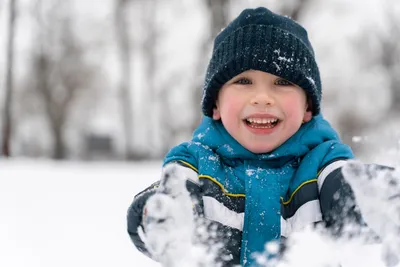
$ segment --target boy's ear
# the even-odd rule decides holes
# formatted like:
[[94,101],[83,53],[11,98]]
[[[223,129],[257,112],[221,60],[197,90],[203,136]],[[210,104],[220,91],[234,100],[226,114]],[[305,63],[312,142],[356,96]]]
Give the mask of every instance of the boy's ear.
[[312,103],[310,99],[307,100],[306,108],[303,118],[303,123],[307,122],[311,120],[313,116],[312,113]]
[[304,114],[303,120],[304,124],[305,122],[309,122],[312,118],[312,111],[308,110],[306,110]]
[[213,118],[214,120],[218,120],[222,118],[221,117],[220,111],[218,105],[219,104],[216,104],[213,109]]

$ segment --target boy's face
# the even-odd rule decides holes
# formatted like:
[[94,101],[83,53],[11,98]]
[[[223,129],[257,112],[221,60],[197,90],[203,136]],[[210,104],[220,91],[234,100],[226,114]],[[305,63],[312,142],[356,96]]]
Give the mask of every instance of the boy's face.
[[220,90],[213,113],[213,119],[217,120],[221,119],[224,126],[230,135],[234,138],[245,148],[254,153],[267,153],[277,148],[298,131],[302,123],[310,121],[312,117],[312,112],[308,108],[306,95],[303,89],[277,76],[261,71],[249,70],[238,75],[226,83]]

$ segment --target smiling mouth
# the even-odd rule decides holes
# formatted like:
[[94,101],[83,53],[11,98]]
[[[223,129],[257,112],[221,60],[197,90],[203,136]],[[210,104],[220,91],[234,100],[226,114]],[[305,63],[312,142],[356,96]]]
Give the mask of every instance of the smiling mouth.
[[278,124],[280,120],[276,118],[272,119],[273,118],[268,119],[264,118],[246,118],[248,119],[244,119],[244,121],[246,124],[248,126],[252,128],[265,129],[269,129],[273,128]]

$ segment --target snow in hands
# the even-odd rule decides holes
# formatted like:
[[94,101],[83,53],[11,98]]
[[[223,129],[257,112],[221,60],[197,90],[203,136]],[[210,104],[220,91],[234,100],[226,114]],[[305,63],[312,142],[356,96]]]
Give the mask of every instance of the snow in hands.
[[[256,256],[258,266],[294,267],[292,266],[330,267],[345,266],[343,267],[368,266],[380,267],[400,265],[399,259],[400,251],[400,174],[392,169],[366,165],[360,163],[356,161],[350,161],[342,169],[345,178],[353,190],[357,204],[366,223],[382,239],[382,245],[366,243],[363,238],[334,238],[322,228],[307,228],[295,234],[289,239],[288,248],[282,257],[270,258],[268,255],[277,253],[276,248],[271,252],[267,244],[265,253]],[[141,233],[141,237],[153,258],[160,262],[163,267],[211,267],[220,266],[215,261],[215,249],[211,249],[199,240],[199,231],[208,234],[202,240],[211,239],[206,227],[198,222],[205,218],[197,218],[193,212],[193,200],[186,188],[186,176],[172,164],[164,169],[162,179],[156,194],[149,198],[146,205],[143,223],[144,229]],[[378,253],[382,251],[382,260],[381,260]],[[314,251],[318,251],[317,256]]]
[[157,193],[149,198],[146,204],[143,222],[144,228],[144,233],[142,233],[142,238],[149,252],[155,260],[159,261],[163,267],[188,267],[213,266],[213,258],[207,251],[205,247],[197,243],[195,239],[196,222],[193,211],[193,202],[186,188],[186,177],[173,165],[168,165],[164,168],[160,186],[157,190]]
[[346,180],[350,185],[355,195],[356,201],[360,209],[362,215],[365,221],[368,225],[382,239],[382,257],[387,266],[394,266],[400,262],[400,173],[392,169],[371,165],[365,165],[356,161],[349,161],[343,168],[343,173]]

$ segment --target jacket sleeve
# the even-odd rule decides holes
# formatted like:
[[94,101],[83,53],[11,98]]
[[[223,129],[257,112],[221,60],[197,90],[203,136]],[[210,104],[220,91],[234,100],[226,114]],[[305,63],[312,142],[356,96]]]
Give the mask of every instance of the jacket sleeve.
[[128,233],[132,241],[138,250],[148,256],[150,256],[148,253],[144,243],[139,235],[139,228],[143,229],[142,222],[143,216],[143,212],[146,202],[150,196],[156,193],[156,189],[159,185],[160,181],[157,181],[135,196],[133,201],[128,210],[127,219],[127,227]]
[[[148,256],[151,257],[151,256],[147,250],[145,245],[139,234],[140,228],[144,233],[143,223],[142,225],[143,217],[143,212],[147,201],[153,194],[157,193],[157,189],[160,185],[160,181],[157,181],[135,196],[133,201],[128,210],[127,217],[127,227],[128,233],[132,241],[138,250]],[[187,178],[186,183],[186,187],[190,194],[194,203],[193,208],[194,213],[199,216],[203,216],[203,205],[201,195],[201,187],[194,181],[195,177],[197,180],[197,173],[191,169],[183,166],[180,164],[179,168],[184,171]],[[168,164],[179,164],[177,162],[172,162]]]
[[[357,205],[355,197],[352,188],[346,181],[342,173],[342,168],[346,161],[340,160],[335,162],[328,164],[326,168],[321,171],[318,177],[318,181],[320,192],[320,202],[323,219],[325,225],[331,232],[333,234],[337,236],[343,235],[345,230],[345,226],[349,224],[355,225],[360,227],[355,227],[359,230],[367,226]],[[388,169],[392,169],[389,167],[377,165],[377,168]],[[356,234],[353,231],[351,234]]]

